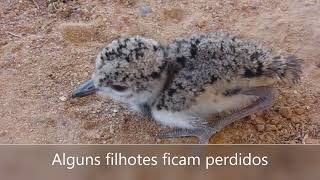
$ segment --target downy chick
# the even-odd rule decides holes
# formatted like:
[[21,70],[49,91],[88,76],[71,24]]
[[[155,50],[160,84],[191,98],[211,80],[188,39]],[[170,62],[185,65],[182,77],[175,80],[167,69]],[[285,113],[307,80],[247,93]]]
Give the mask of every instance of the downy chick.
[[[99,53],[96,60],[96,69],[91,78],[74,92],[73,97],[79,97],[97,92],[102,95],[110,97],[117,101],[127,104],[132,110],[140,112],[167,126],[177,128],[171,131],[158,133],[157,138],[163,138],[189,136],[194,136],[198,138],[200,143],[208,143],[211,136],[229,124],[255,112],[264,110],[272,105],[277,94],[273,87],[278,81],[296,83],[300,80],[301,68],[301,61],[294,56],[275,56],[258,44],[243,40],[231,35],[220,33],[194,35],[187,38],[177,39],[166,47],[154,40],[142,37],[121,38],[112,42]],[[206,120],[211,116],[226,111],[232,113],[211,123]]]

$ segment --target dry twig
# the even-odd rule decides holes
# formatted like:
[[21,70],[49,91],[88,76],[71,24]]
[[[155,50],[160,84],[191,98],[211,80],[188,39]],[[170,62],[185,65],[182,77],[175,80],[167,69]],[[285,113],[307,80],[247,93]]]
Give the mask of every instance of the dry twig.
[[22,38],[21,36],[8,31],[7,32],[7,33],[13,36],[17,37]]

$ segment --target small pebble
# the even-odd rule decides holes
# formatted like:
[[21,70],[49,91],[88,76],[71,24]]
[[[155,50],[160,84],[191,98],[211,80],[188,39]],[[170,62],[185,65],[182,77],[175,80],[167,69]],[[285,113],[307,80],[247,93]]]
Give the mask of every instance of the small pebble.
[[260,117],[256,117],[255,120],[256,124],[265,124],[265,121]]
[[272,125],[277,125],[280,121],[280,120],[276,118],[277,119],[272,119],[271,122]]
[[288,107],[281,107],[279,110],[280,114],[284,117],[288,119],[290,119],[292,116],[292,110]]
[[260,134],[262,135],[259,135],[259,139],[261,140],[265,140],[265,138],[264,134]]
[[292,140],[287,143],[291,144],[295,144],[297,143],[293,140]]
[[117,113],[119,111],[116,109],[111,110],[115,113]]
[[89,73],[87,72],[82,73],[84,74],[84,77],[88,77],[89,75]]
[[298,123],[300,122],[300,119],[296,117],[292,118],[291,119],[292,122],[297,124]]
[[298,108],[297,108],[294,110],[296,114],[301,115],[304,113],[304,108],[300,107]]
[[277,129],[275,125],[267,124],[266,127],[266,131],[275,131]]
[[254,114],[251,114],[249,117],[250,120],[255,120],[256,117],[258,117]]
[[1,131],[0,132],[0,137],[2,137],[6,135],[8,133],[4,130],[3,130]]
[[58,98],[63,102],[64,102],[68,99],[64,96],[62,96]]
[[261,124],[257,124],[256,127],[257,131],[259,132],[263,132],[265,129],[265,125]]
[[139,15],[143,17],[147,15],[147,14],[151,12],[151,7],[149,5],[145,5],[145,4],[141,6],[139,10]]

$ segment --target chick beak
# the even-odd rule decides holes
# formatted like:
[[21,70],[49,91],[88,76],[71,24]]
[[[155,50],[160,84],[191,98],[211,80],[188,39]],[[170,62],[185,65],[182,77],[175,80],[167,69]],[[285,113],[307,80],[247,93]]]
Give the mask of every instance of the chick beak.
[[77,88],[76,89],[73,93],[72,96],[72,98],[82,97],[87,96],[92,94],[96,94],[95,93],[97,90],[94,85],[94,83],[92,79],[86,81]]

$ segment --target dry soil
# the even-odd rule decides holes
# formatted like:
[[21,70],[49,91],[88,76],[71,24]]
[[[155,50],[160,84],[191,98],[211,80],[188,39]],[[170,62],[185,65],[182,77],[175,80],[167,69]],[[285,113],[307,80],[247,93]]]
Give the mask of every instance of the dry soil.
[[211,143],[307,143],[318,144],[320,140],[320,60],[320,0],[314,0],[208,0],[157,0],[153,1],[127,0],[82,0],[76,1],[64,0],[1,0],[0,6],[0,143],[70,143],[196,143],[195,139],[190,138],[163,140],[153,138],[153,134],[164,128],[149,120],[129,111],[124,107],[108,99],[93,97],[71,100],[70,95],[74,88],[90,76],[93,71],[95,56],[107,43],[121,36],[143,35],[153,38],[166,44],[175,38],[201,32],[225,31],[260,43],[278,53],[286,55],[293,54],[304,60],[302,80],[298,86],[279,86],[280,96],[272,108],[261,113],[257,113],[225,128],[211,139]]

